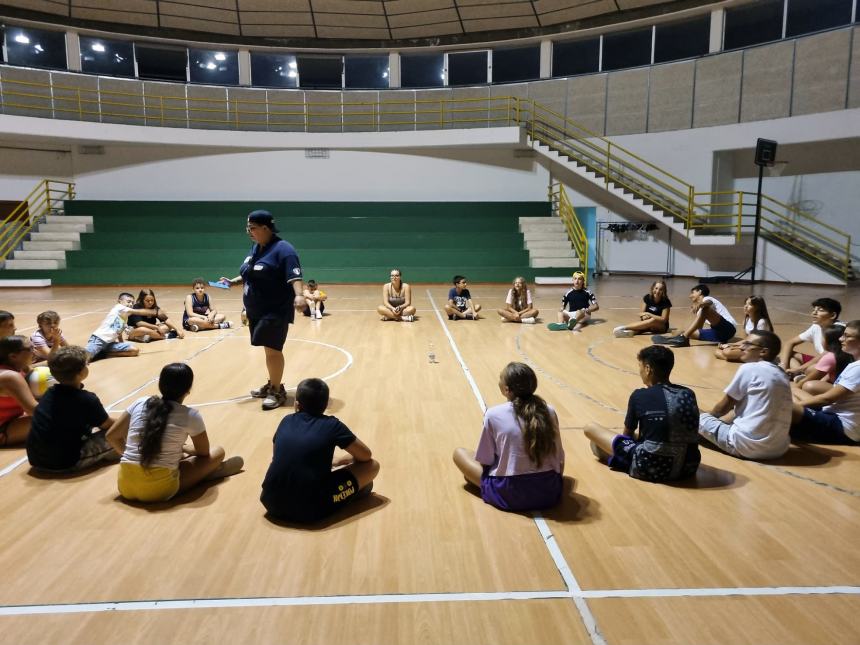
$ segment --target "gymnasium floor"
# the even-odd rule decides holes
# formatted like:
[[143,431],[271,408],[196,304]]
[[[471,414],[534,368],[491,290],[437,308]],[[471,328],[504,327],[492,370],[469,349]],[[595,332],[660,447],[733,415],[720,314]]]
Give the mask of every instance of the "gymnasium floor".
[[[635,354],[650,338],[614,339],[612,327],[635,319],[650,279],[612,276],[594,284],[601,308],[584,333],[550,332],[542,325],[501,324],[494,311],[503,301],[507,285],[469,285],[488,315],[483,321],[450,323],[438,314],[449,285],[412,285],[420,319],[411,324],[381,323],[375,313],[381,285],[323,285],[330,297],[328,314],[321,323],[299,317],[286,346],[288,387],[311,375],[329,380],[335,413],[371,447],[382,468],[372,496],[320,526],[275,525],[264,518],[258,495],[271,452],[271,436],[284,411],[262,412],[246,391],[264,381],[262,350],[249,347],[246,328],[188,334],[185,339],[141,345],[141,357],[95,362],[86,384],[110,409],[119,410],[151,392],[162,364],[186,359],[197,375],[189,403],[201,407],[212,441],[245,458],[244,473],[149,508],[118,499],[113,466],[66,478],[45,479],[31,473],[22,448],[0,450],[0,514],[5,539],[0,550],[0,643],[316,643],[354,645],[389,643],[693,644],[823,644],[860,642],[860,621],[851,617],[860,595],[860,447],[794,446],[781,461],[745,462],[706,449],[696,481],[675,485],[651,485],[608,470],[594,460],[581,429],[590,420],[619,427],[630,391],[639,385]],[[513,359],[530,363],[539,374],[539,391],[559,412],[566,455],[567,488],[562,505],[542,515],[499,513],[466,488],[450,457],[454,448],[478,443],[483,407],[503,402],[497,386],[500,368]],[[14,312],[20,333],[31,334],[37,312],[55,308],[68,341],[82,345],[116,299],[117,288],[57,288],[0,291],[0,308]],[[786,340],[808,326],[810,300],[827,294],[843,302],[843,320],[860,317],[860,302],[851,290],[767,284],[753,291],[765,295],[778,334]],[[737,367],[714,359],[711,345],[677,349],[674,381],[694,387],[701,408],[711,408]],[[669,280],[675,327],[687,323],[690,279]],[[542,286],[533,291],[544,322],[553,321],[564,287]],[[752,287],[715,285],[714,294],[742,321],[742,302]],[[216,306],[238,323],[241,291],[211,291]],[[160,306],[177,316],[187,288],[155,287]],[[432,342],[438,363],[427,361]]]

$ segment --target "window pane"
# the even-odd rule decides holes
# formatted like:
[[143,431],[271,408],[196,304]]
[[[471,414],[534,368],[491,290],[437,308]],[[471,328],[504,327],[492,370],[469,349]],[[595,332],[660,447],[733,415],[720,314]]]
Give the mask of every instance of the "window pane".
[[293,88],[298,87],[298,67],[295,55],[287,55],[260,53],[251,52],[251,79],[252,85],[266,87],[280,87]]
[[226,85],[239,85],[238,53],[234,51],[221,51],[194,49],[189,49],[190,79],[191,83],[200,83]]
[[493,50],[492,69],[492,79],[494,83],[501,83],[540,79],[540,46],[534,46]]
[[655,62],[658,63],[706,55],[709,49],[710,29],[710,17],[706,16],[698,19],[679,23],[659,25],[656,26],[655,46]]
[[783,0],[761,0],[754,4],[726,10],[725,23],[724,50],[735,49],[780,39],[782,35]]
[[345,56],[345,87],[350,88],[389,88],[389,58],[386,54],[379,56]]
[[187,82],[187,50],[181,49],[166,49],[141,45],[136,43],[135,52],[138,68],[138,76],[142,79]]
[[65,32],[54,32],[28,28],[6,27],[6,51],[9,64],[16,65],[54,69],[67,69]]
[[103,75],[134,77],[135,73],[134,66],[134,48],[132,42],[122,41],[116,41],[80,36],[80,50],[82,70],[88,73]]
[[337,89],[342,88],[343,63],[343,57],[307,56],[299,55],[297,58],[300,86],[304,88]]
[[612,70],[647,65],[651,64],[651,45],[652,29],[648,29],[604,35],[602,70]]
[[455,53],[448,54],[448,86],[454,86],[484,84],[488,83],[488,51],[481,52]]
[[430,55],[402,55],[401,60],[401,87],[438,87],[443,85],[444,75],[444,54],[432,54]]
[[553,42],[552,76],[556,77],[590,73],[599,71],[599,39],[564,42]]
[[852,0],[789,0],[786,33],[789,37],[849,24],[851,23]]

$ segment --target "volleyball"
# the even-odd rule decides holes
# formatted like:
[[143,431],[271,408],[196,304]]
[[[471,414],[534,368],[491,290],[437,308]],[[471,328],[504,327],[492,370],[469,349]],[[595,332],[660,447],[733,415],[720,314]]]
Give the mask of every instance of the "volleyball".
[[30,373],[27,378],[29,386],[34,397],[38,399],[42,397],[49,388],[57,382],[47,366],[36,366]]

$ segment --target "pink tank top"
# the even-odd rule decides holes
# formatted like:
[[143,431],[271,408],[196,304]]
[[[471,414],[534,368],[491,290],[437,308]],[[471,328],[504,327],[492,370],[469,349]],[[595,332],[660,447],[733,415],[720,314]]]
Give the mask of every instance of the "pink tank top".
[[[12,420],[21,416],[24,414],[24,410],[16,398],[6,395],[0,397],[0,426],[1,426]],[[5,371],[17,371],[5,366],[0,366],[0,372]],[[17,372],[23,374],[22,372]]]

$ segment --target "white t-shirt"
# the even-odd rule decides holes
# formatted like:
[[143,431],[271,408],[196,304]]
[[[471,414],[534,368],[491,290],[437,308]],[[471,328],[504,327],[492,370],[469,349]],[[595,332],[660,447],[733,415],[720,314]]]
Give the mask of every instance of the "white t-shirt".
[[98,328],[91,334],[108,343],[118,341],[120,332],[125,328],[128,315],[134,311],[133,309],[117,303],[110,311],[103,320]]
[[[197,436],[206,430],[203,418],[197,410],[177,403],[170,403],[171,408],[168,416],[166,428],[162,437],[161,452],[149,463],[147,467],[163,467],[173,470],[177,469],[183,456],[182,449],[188,436]],[[141,464],[140,443],[141,438],[140,432],[144,426],[144,422],[146,414],[146,403],[150,397],[142,397],[134,402],[127,410],[131,418],[126,443],[126,447],[120,462]]]
[[[824,343],[824,331],[819,324],[813,324],[798,336],[803,341],[812,343],[815,349],[816,354],[820,354],[826,351]],[[834,325],[840,325],[844,327],[845,323],[838,321]]]
[[703,298],[703,302],[710,302],[717,313],[728,322],[737,327],[737,323],[728,310],[722,303],[711,296],[707,296]]
[[[510,306],[514,306],[514,293],[513,289],[509,289],[505,302]],[[530,290],[526,289],[526,309],[532,305],[532,296]]]
[[[512,401],[488,408],[485,414],[483,429],[475,456],[476,461],[490,467],[488,476],[510,476],[549,471],[561,472],[565,457],[559,433],[556,431],[556,452],[543,458],[540,468],[530,458],[524,443],[520,423],[515,415]],[[552,407],[548,406],[552,417],[557,420],[557,415]]]
[[766,319],[760,318],[754,327],[752,319],[746,317],[744,327],[745,332],[748,336],[753,330],[762,330],[769,331],[768,326]]
[[847,389],[852,393],[845,398],[832,405],[824,407],[822,411],[837,413],[842,423],[844,432],[851,440],[860,442],[860,430],[857,426],[857,417],[860,412],[860,378],[860,361],[854,361],[847,366],[836,380],[835,385],[839,385]]
[[792,398],[788,376],[779,366],[768,361],[741,364],[725,393],[737,402],[735,408],[736,416],[732,425],[732,443],[741,455],[748,458],[774,458],[785,454],[790,442],[789,432],[792,410]]

